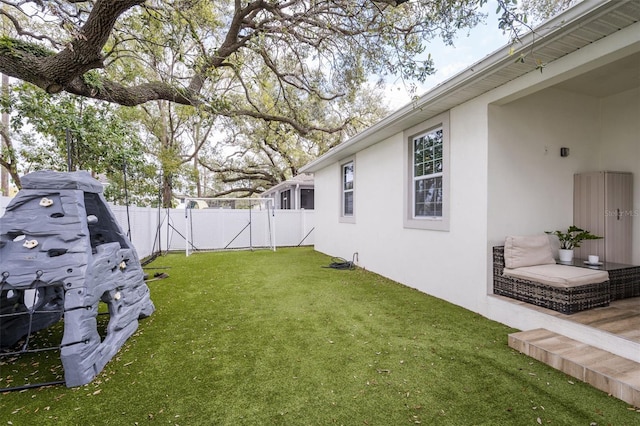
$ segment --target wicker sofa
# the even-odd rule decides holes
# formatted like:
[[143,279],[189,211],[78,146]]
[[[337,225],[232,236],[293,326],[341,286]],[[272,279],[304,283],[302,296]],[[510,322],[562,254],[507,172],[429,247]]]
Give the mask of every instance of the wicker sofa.
[[[564,314],[569,314],[596,307],[607,306],[611,299],[609,278],[606,271],[593,271],[589,269],[555,264],[553,257],[549,258],[552,249],[549,245],[549,255],[529,257],[527,261],[518,263],[513,260],[509,253],[505,261],[505,246],[508,246],[508,253],[512,252],[512,240],[508,237],[504,246],[497,246],[493,248],[493,259],[494,293],[560,312]],[[540,250],[544,253],[548,248],[538,247],[531,250]],[[529,237],[512,237],[521,241]],[[526,243],[524,249],[520,246],[520,253],[527,250]],[[537,235],[538,241],[544,241],[542,237]]]

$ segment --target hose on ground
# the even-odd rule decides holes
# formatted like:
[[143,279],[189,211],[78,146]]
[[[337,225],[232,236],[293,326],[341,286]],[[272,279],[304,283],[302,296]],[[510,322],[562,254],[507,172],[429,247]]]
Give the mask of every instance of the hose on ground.
[[354,262],[350,261],[346,261],[345,259],[337,257],[333,257],[331,262],[328,266],[324,266],[324,268],[329,268],[341,270],[348,270],[355,269],[355,265]]

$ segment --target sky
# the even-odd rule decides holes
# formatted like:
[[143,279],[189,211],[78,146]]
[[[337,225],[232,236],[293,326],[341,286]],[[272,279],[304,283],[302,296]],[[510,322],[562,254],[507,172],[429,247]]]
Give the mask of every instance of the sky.
[[[416,95],[420,96],[435,86],[447,80],[476,62],[499,49],[509,42],[508,34],[504,34],[498,27],[498,17],[495,12],[497,7],[496,0],[490,0],[483,9],[484,13],[488,15],[484,24],[480,24],[467,33],[467,31],[460,31],[454,41],[454,46],[447,46],[439,39],[434,40],[429,43],[427,50],[431,55],[435,63],[436,73],[428,77],[424,83],[419,86]],[[394,77],[386,79],[385,97],[391,109],[395,110],[409,103],[412,95],[408,91],[403,82]]]

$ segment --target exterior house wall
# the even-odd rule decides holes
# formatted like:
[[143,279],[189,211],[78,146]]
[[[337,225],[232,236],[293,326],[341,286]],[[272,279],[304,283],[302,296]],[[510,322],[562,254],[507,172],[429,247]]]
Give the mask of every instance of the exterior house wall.
[[[493,105],[489,107],[489,202],[489,241],[495,245],[502,243],[506,235],[527,235],[568,228],[573,222],[573,173],[596,170],[598,166],[599,128],[599,105],[597,99],[587,96],[550,88],[502,106]],[[560,147],[570,147],[570,155],[564,158],[560,156]]]
[[404,176],[403,166],[406,161],[403,153],[404,135],[400,133],[357,153],[355,157],[355,223],[342,223],[338,221],[340,206],[340,162],[315,173],[317,206],[323,211],[316,217],[319,232],[316,236],[315,247],[319,251],[351,260],[354,253],[358,252],[358,265],[435,296],[474,310],[486,295],[484,287],[478,285],[478,278],[485,275],[486,265],[482,256],[466,256],[470,253],[484,253],[486,241],[486,149],[482,141],[486,139],[487,127],[486,114],[474,114],[473,110],[482,105],[468,105],[451,110],[450,121],[450,170],[451,188],[450,231],[440,231],[403,228],[403,187],[408,184]]
[[[338,165],[334,167],[327,167],[314,174],[315,185],[316,217],[315,250],[331,255],[351,259],[353,253],[357,250],[354,245],[354,235],[357,228],[352,224],[339,222],[340,200],[339,188],[341,183]],[[358,192],[354,201],[358,202]],[[356,188],[359,183],[355,182]]]
[[600,170],[619,171],[625,171],[632,172],[634,177],[633,187],[634,191],[633,197],[634,207],[630,213],[633,217],[632,258],[632,264],[640,264],[640,87],[605,98],[601,102],[600,155]]

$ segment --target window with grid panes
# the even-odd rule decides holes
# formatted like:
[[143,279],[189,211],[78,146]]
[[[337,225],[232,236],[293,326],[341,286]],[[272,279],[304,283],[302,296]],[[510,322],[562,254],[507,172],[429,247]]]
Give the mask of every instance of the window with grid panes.
[[443,214],[443,174],[444,170],[443,145],[443,132],[442,128],[437,128],[413,138],[413,218],[419,218],[424,217],[441,218]]
[[342,216],[353,216],[354,208],[354,164],[352,161],[342,165],[342,187],[343,191],[342,204]]

